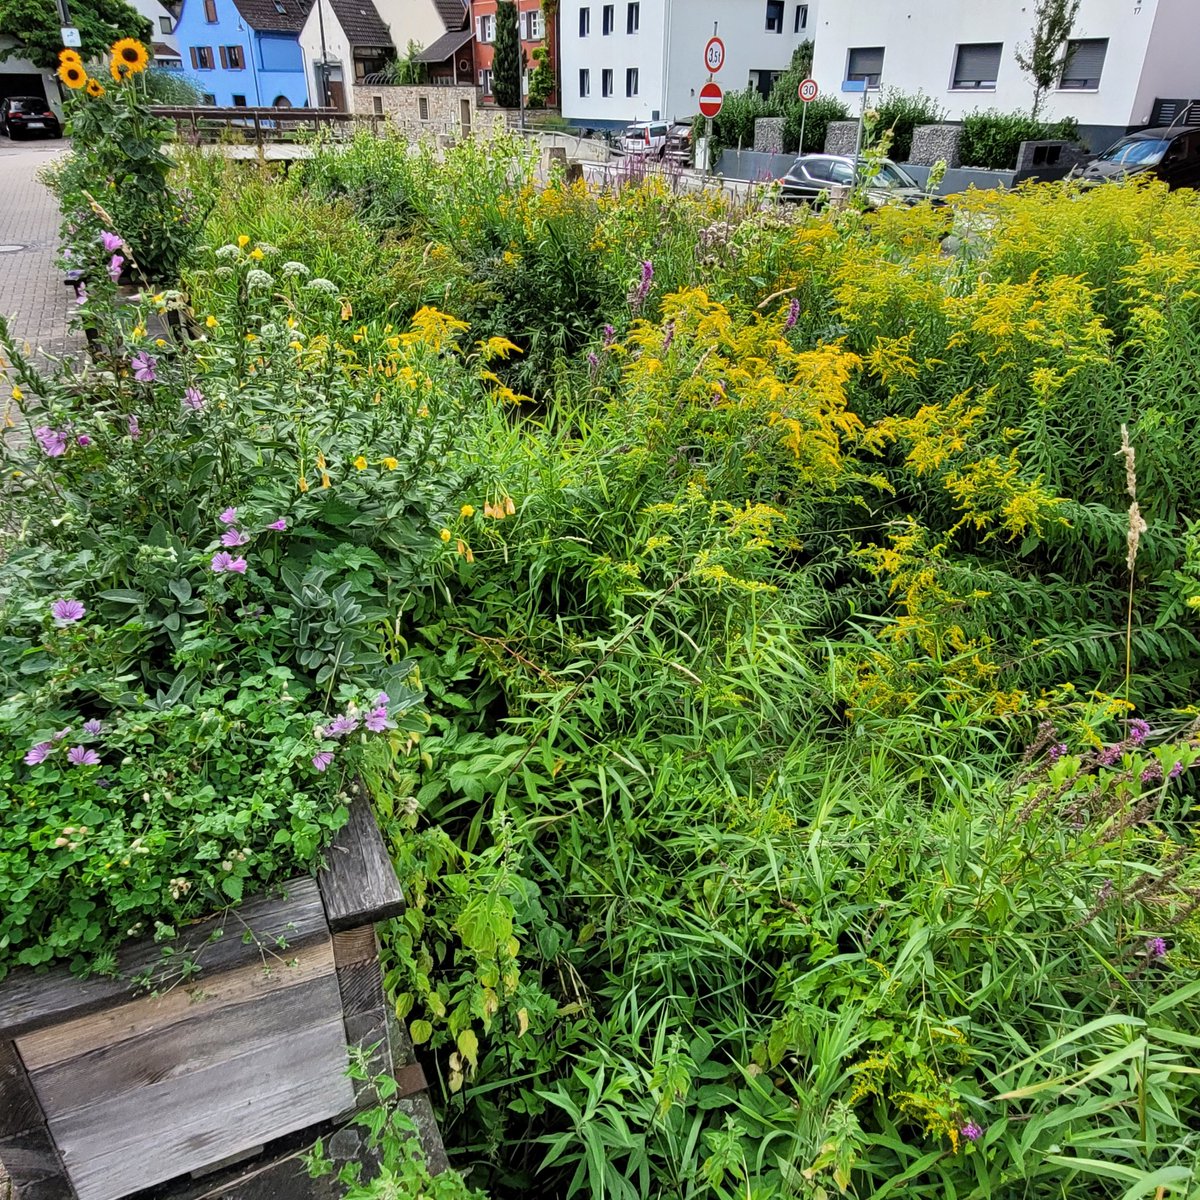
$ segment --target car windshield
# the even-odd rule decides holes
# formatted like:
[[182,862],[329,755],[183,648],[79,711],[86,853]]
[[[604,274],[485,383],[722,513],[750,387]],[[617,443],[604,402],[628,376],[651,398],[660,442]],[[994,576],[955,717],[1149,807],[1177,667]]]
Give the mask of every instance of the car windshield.
[[10,100],[10,106],[12,111],[22,113],[43,112],[47,109],[45,101],[32,98],[14,98]]
[[902,188],[919,188],[919,183],[894,163],[886,162],[881,164],[878,173],[871,181],[871,186],[891,189]]
[[1127,138],[1119,141],[1101,154],[1098,161],[1121,164],[1154,165],[1160,162],[1170,144],[1169,139],[1151,138]]
[[628,140],[645,141],[647,137],[647,129],[643,126],[631,126],[626,128],[623,136]]

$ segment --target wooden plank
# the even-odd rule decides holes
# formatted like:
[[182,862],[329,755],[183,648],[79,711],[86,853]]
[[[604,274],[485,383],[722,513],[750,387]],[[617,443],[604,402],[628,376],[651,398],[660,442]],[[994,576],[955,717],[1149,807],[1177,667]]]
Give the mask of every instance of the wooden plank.
[[[353,1088],[345,1073],[347,1062],[344,1026],[339,1012],[310,1024],[288,1024],[279,1003],[287,989],[262,1004],[275,1010],[275,1036],[246,1048],[238,1044],[221,1060],[195,1065],[195,1069],[57,1114],[49,1114],[48,1123],[80,1200],[114,1200],[346,1111],[354,1102]],[[325,986],[336,989],[332,975]]]
[[[45,1127],[38,1126],[15,1135],[0,1138],[0,1163],[7,1174],[14,1188],[16,1200],[74,1200],[75,1194],[68,1180],[56,1150]],[[0,1196],[4,1196],[4,1185],[0,1184]]]
[[251,964],[198,983],[181,986],[156,996],[141,998],[30,1034],[18,1040],[18,1048],[27,1068],[34,1074],[53,1065],[132,1040],[143,1039],[158,1030],[209,1022],[223,1008],[251,1003],[281,989],[292,988],[330,975],[334,967],[331,945],[328,941],[296,951],[285,963]]
[[338,969],[337,976],[340,989],[343,1012],[347,1017],[381,1007],[383,1003],[382,975],[381,966],[376,958],[363,963]]
[[404,900],[396,874],[367,799],[361,795],[351,802],[348,821],[338,833],[327,855],[327,865],[318,876],[329,926],[335,932],[377,922],[404,912]]
[[333,952],[336,965],[339,969],[378,958],[378,944],[373,924],[359,928],[338,932],[333,935]]
[[[44,1124],[42,1111],[27,1077],[25,1068],[12,1043],[0,1043],[0,1138],[10,1136]],[[0,1188],[0,1198],[4,1194]]]
[[175,953],[164,955],[165,946],[146,937],[126,944],[118,954],[118,977],[96,976],[81,980],[63,967],[41,973],[27,968],[14,971],[0,983],[0,1040],[11,1040],[18,1035],[118,1003],[148,989],[133,982],[140,977],[148,977],[152,988],[164,988],[176,980],[184,964],[195,964],[208,975],[261,960],[266,949],[281,954],[283,946],[293,950],[326,938],[327,930],[320,892],[313,878],[299,878],[286,884],[286,896],[264,895],[183,930],[177,942],[169,945]]

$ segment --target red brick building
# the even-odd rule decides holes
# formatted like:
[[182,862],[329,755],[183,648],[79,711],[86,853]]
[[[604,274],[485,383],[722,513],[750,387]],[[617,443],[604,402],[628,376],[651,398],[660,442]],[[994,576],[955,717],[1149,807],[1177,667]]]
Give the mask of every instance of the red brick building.
[[[551,66],[557,84],[558,74],[558,41],[557,18],[545,14],[540,0],[516,0],[521,40],[526,66],[523,81],[524,94],[528,96],[529,78],[537,65],[532,52],[543,45],[549,52]],[[496,22],[497,0],[471,0],[471,18],[475,35],[474,50],[477,81],[483,91],[483,102],[489,104],[494,103],[491,81]],[[557,105],[557,85],[547,103]]]

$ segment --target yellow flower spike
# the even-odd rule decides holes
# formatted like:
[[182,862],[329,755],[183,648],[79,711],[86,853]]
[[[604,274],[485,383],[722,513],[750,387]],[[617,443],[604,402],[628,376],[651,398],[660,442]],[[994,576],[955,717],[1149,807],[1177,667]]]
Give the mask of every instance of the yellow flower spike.
[[118,64],[123,71],[128,74],[135,74],[145,70],[149,62],[149,53],[141,42],[133,38],[121,38],[111,46],[111,54],[114,67]]
[[326,472],[322,472],[321,482],[321,486],[323,489],[327,489],[331,486],[330,475]]
[[463,504],[460,510],[460,515],[465,518],[472,518],[475,514],[475,508],[470,504]]
[[205,321],[206,327],[211,329],[216,327],[218,323],[217,319],[211,314],[207,316]]
[[264,257],[264,253],[258,246],[248,254],[250,258],[256,260],[260,260]]
[[237,244],[239,248],[243,248],[249,244],[250,240],[249,235],[238,235]]
[[289,329],[295,329],[298,322],[294,316],[289,316],[286,320],[286,324]]
[[386,470],[393,470],[397,468],[398,464],[398,459],[389,456],[382,459],[381,464]]
[[350,320],[353,312],[351,303],[348,301],[344,301],[341,310],[341,320],[346,321]]
[[359,454],[353,461],[353,465],[357,470],[362,471],[368,467],[368,461],[365,456]]
[[423,405],[418,411],[418,417],[423,418],[427,418],[429,415],[429,411],[428,407]]
[[316,459],[316,464],[319,470],[325,471],[324,470],[327,464],[325,457],[322,452],[318,452]]
[[305,477],[301,475],[298,480],[298,487],[300,492],[304,493],[308,491],[309,487],[308,483]]
[[452,535],[449,529],[443,528],[438,535],[443,543],[448,543],[451,539]]

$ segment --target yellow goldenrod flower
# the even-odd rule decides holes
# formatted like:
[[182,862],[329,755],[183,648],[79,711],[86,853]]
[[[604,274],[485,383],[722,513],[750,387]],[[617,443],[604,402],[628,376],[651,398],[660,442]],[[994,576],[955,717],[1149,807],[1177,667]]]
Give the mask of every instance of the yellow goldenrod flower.
[[250,251],[249,256],[251,259],[260,260],[264,257],[264,253],[258,246],[254,250]]
[[149,55],[144,45],[135,38],[122,38],[113,44],[111,48],[112,61],[115,69],[119,63],[120,69],[127,74],[135,74],[145,70],[149,62]]
[[443,528],[440,532],[439,537],[443,543],[448,543],[451,539],[452,535],[449,529]]
[[366,469],[368,465],[368,461],[365,456],[359,454],[353,461],[353,465],[357,470],[361,471]]
[[381,464],[386,470],[394,470],[398,465],[398,459],[389,456],[382,459]]
[[208,328],[215,328],[218,323],[216,318],[211,314],[207,316],[205,323]]
[[460,510],[461,516],[468,519],[474,516],[476,509],[470,504],[463,504]]
[[238,235],[237,242],[238,248],[243,248],[250,243],[249,235]]
[[66,61],[61,63],[56,73],[58,77],[65,86],[73,90],[78,90],[86,85],[88,77],[81,64],[74,62]]

